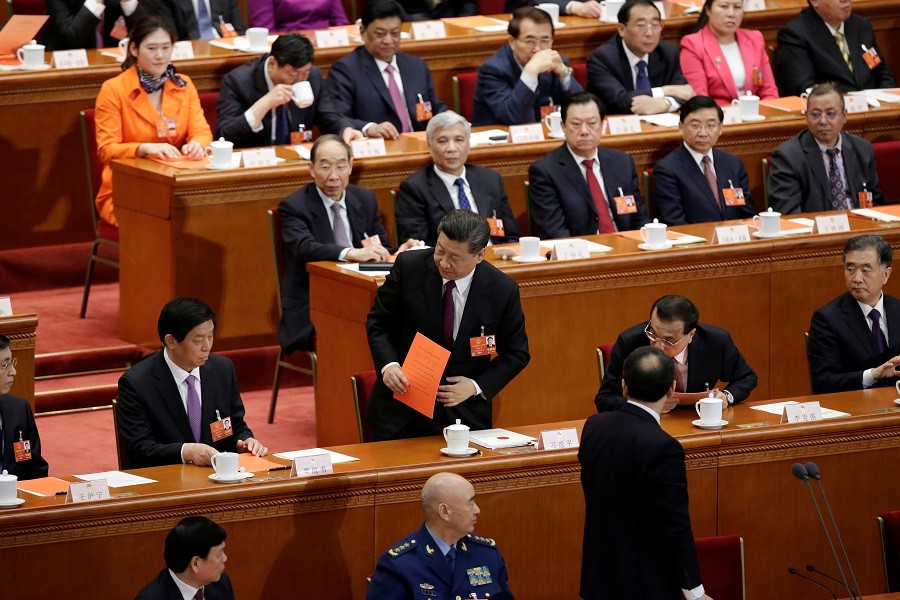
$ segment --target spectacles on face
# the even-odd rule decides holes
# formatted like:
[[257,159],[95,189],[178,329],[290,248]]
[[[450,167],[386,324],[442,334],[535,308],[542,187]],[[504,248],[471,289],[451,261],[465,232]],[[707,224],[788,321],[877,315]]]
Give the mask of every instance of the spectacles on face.
[[687,338],[690,334],[690,332],[678,340],[673,342],[659,337],[651,330],[649,321],[644,330],[645,334],[651,343],[659,343],[668,348],[673,348],[677,346]]
[[656,22],[650,22],[650,23],[642,21],[635,23],[628,25],[641,33],[645,33],[649,30],[655,33],[660,31],[663,27],[662,23]]
[[720,126],[720,123],[703,123],[694,121],[687,123],[687,127],[691,132],[696,133],[700,132],[701,130],[705,130],[708,132],[714,132],[718,130]]
[[808,113],[810,120],[814,121],[818,121],[823,118],[828,121],[834,121],[838,119],[843,114],[839,112],[832,110],[823,112],[823,111],[814,110]]
[[535,47],[539,47],[543,49],[551,47],[553,39],[550,37],[535,38],[530,36],[523,39],[517,38],[517,41],[524,46],[530,49],[534,49]]
[[328,173],[335,172],[340,175],[347,173],[350,169],[351,165],[347,163],[338,163],[333,165],[327,164],[319,164],[315,166],[315,169],[319,171],[324,173]]
[[15,357],[1,364],[0,365],[0,373],[7,373],[11,368],[15,368],[18,362],[18,357]]

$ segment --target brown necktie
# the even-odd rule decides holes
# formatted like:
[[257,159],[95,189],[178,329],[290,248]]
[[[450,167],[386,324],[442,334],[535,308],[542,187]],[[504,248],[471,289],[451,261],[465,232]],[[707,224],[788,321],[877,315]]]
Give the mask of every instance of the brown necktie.
[[712,192],[714,198],[718,206],[722,209],[722,202],[718,193],[716,176],[712,170],[710,157],[707,155],[702,158],[701,162],[703,165],[703,171]]
[[197,590],[196,594],[194,595],[193,600],[204,600],[204,591],[202,587],[201,588]]

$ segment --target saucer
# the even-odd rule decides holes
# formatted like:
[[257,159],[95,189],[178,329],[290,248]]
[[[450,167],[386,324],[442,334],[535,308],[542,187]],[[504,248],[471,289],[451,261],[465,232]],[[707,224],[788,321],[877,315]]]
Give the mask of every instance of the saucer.
[[19,506],[25,503],[25,498],[15,498],[7,501],[0,501],[0,507],[6,508],[7,507],[14,507]]
[[440,450],[441,453],[447,456],[454,457],[465,457],[470,456],[477,453],[479,449],[472,447],[468,447],[464,452],[460,453],[451,453],[448,448],[445,447]]
[[674,246],[670,243],[660,246],[653,246],[643,243],[638,245],[638,248],[647,251],[660,250],[670,249]]
[[900,405],[900,398],[898,398],[894,400],[894,403],[898,405]]
[[761,232],[757,231],[752,234],[754,237],[763,239],[772,238],[777,238],[785,236],[789,233],[782,230],[777,233],[769,234],[765,234]]
[[232,476],[220,476],[216,473],[209,475],[209,479],[215,482],[220,483],[232,483],[242,481],[246,479],[252,478],[255,474],[248,472],[240,472]]
[[719,423],[713,424],[705,424],[699,419],[692,421],[692,424],[697,427],[704,429],[720,429],[728,425],[730,423],[726,420],[720,420]]
[[230,170],[234,169],[239,168],[233,164],[226,166],[218,166],[212,163],[211,163],[205,168],[212,170]]
[[548,258],[545,256],[541,256],[530,258],[519,256],[512,257],[512,261],[519,263],[536,263],[545,262]]
[[565,137],[565,133],[559,134],[560,135],[555,135],[551,133],[548,133],[547,136],[553,139],[564,139]]
[[22,65],[18,68],[25,71],[42,71],[51,69],[53,67],[49,64],[45,63],[38,67],[26,67]]
[[767,118],[763,115],[755,115],[757,116],[747,117],[742,117],[742,121],[745,122],[759,122],[764,120]]

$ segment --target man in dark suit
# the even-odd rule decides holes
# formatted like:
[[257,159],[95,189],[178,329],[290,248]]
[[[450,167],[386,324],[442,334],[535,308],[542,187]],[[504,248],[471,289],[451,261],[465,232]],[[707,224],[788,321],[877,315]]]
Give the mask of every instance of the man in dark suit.
[[687,82],[681,70],[678,47],[670,42],[660,41],[662,26],[659,11],[650,0],[628,0],[618,12],[618,33],[591,53],[587,62],[587,89],[598,96],[609,114],[655,114],[677,111],[682,103],[694,95],[693,89]]
[[783,214],[851,209],[883,204],[883,196],[879,186],[873,147],[870,142],[860,137],[841,131],[847,119],[843,96],[832,83],[815,85],[808,98],[806,116],[808,128],[775,149],[771,158],[768,193],[772,207]]
[[[239,148],[289,144],[291,140],[290,133],[303,129],[311,137],[314,124],[318,124],[317,111],[321,97],[323,80],[319,68],[313,65],[314,49],[310,40],[300,34],[283,34],[273,42],[271,52],[247,62],[224,76],[219,93],[215,137],[223,137]],[[302,81],[309,81],[314,98],[313,105],[301,108],[295,103],[291,86]]]
[[[578,456],[581,466],[581,479],[585,500],[585,516],[580,593],[585,600],[617,598],[638,598],[658,600],[695,599],[707,598],[701,579],[691,526],[684,451],[680,443],[660,427],[660,414],[674,393],[674,366],[667,354],[657,348],[645,347],[634,351],[625,361],[622,381],[627,403],[618,411],[590,416],[584,425]],[[609,505],[612,495],[617,499],[614,509]]]
[[483,216],[491,227],[491,240],[494,244],[518,241],[519,230],[508,200],[501,174],[474,164],[467,164],[471,126],[462,116],[452,111],[447,111],[432,118],[425,132],[434,163],[421,168],[401,183],[395,206],[398,237],[419,239],[429,246],[435,245],[438,235],[438,224],[445,215],[454,209],[465,208]]
[[117,416],[119,435],[125,445],[132,468],[185,463],[209,467],[212,455],[225,451],[249,452],[262,457],[268,449],[256,440],[244,420],[245,412],[231,359],[210,354],[215,326],[215,315],[210,307],[196,298],[180,297],[172,300],[163,307],[158,320],[158,333],[164,348],[135,365],[120,377]]
[[537,122],[543,117],[542,112],[553,112],[561,100],[568,94],[583,91],[572,75],[568,59],[552,49],[554,30],[552,18],[543,10],[533,7],[521,7],[513,13],[508,27],[509,43],[503,46],[483,63],[478,72],[478,79],[473,102],[473,124],[478,125],[504,124],[511,125]]
[[881,53],[871,24],[862,16],[851,14],[853,2],[840,0],[809,0],[809,5],[778,31],[775,71],[778,88],[783,96],[799,95],[816,83],[835,82],[841,92],[875,88],[896,88],[894,76]]
[[329,71],[321,108],[324,132],[342,134],[347,127],[359,130],[368,137],[397,139],[400,133],[424,130],[431,116],[448,109],[437,96],[428,65],[423,59],[399,52],[403,9],[393,0],[377,0],[367,6],[362,15],[360,29],[364,45],[335,62]]
[[551,239],[637,229],[649,221],[641,198],[633,159],[628,154],[600,146],[603,115],[599,101],[593,94],[581,92],[563,100],[561,114],[567,142],[532,164],[529,170],[531,217],[540,238]]
[[[386,262],[392,260],[391,250],[374,194],[368,190],[349,184],[352,162],[350,147],[340,138],[331,134],[318,137],[311,151],[310,170],[314,181],[284,199],[278,207],[285,257],[285,272],[281,291],[283,312],[278,334],[281,347],[288,353],[301,349],[314,349],[314,330],[309,315],[309,279],[306,264],[313,261]],[[407,240],[400,250],[419,245],[418,240]]]
[[[490,429],[492,420],[492,400],[531,360],[517,283],[483,260],[490,233],[486,220],[470,211],[461,209],[450,212],[440,223],[435,249],[407,252],[401,255],[378,292],[366,323],[369,344],[376,370],[381,374],[374,387],[368,409],[368,419],[377,440],[435,435],[458,418],[472,429]],[[435,401],[433,418],[429,418],[394,398],[394,394],[405,394],[410,383],[401,366],[418,332],[451,351]],[[486,336],[494,336],[494,353],[486,346]],[[480,339],[481,350],[475,350],[471,344]]]
[[367,590],[368,600],[417,600],[424,597],[440,599],[463,598],[489,598],[493,600],[512,600],[505,563],[495,541],[472,533],[480,510],[475,501],[475,491],[471,483],[457,474],[442,471],[430,477],[423,486],[421,500],[426,520],[420,529],[399,541],[382,555]]
[[421,21],[470,16],[478,14],[478,3],[474,0],[443,0],[439,1],[429,0],[398,0],[399,4],[403,7],[407,21]]
[[[155,12],[152,3],[145,0],[129,0],[115,1],[95,0],[46,0],[45,8],[48,20],[41,30],[42,40],[48,51],[71,49],[89,49],[101,47],[116,47],[120,40],[126,38],[133,23],[143,16]],[[102,20],[102,26],[100,34],[97,27]]]
[[895,385],[900,375],[900,300],[882,293],[882,289],[890,277],[892,260],[892,247],[878,235],[861,235],[849,239],[843,250],[844,275],[848,292],[839,296],[813,314],[809,331],[808,354],[814,394],[837,392]]
[[[671,403],[666,406],[666,412],[682,401],[679,395],[710,391],[723,401],[723,408],[744,401],[758,384],[757,376],[745,360],[727,331],[718,327],[699,323],[699,311],[688,298],[676,295],[667,295],[656,300],[652,306],[649,321],[635,325],[621,333],[612,349],[601,386],[595,399],[598,412],[614,411],[622,407],[626,400],[621,384],[624,360],[638,347],[654,346],[669,356],[676,368],[676,393]],[[715,387],[719,381],[728,382],[722,390]],[[687,396],[682,402],[693,405],[693,399]]]
[[696,96],[681,106],[679,127],[684,142],[653,167],[653,199],[661,221],[671,225],[720,221],[753,217],[756,213],[749,187],[748,175],[739,157],[714,148],[722,128],[723,111],[711,97]]
[[230,580],[224,570],[227,557],[224,552],[226,536],[225,530],[206,517],[193,516],[182,519],[166,537],[164,555],[166,567],[146,586],[137,594],[136,600],[169,600],[187,598],[198,600],[234,600],[234,594]]
[[0,333],[0,472],[5,471],[23,480],[46,477],[48,473],[48,465],[41,455],[41,442],[31,407],[26,400],[9,394],[16,375],[17,358],[13,358],[9,339]]
[[196,8],[193,0],[149,0],[155,4],[153,11],[161,16],[169,18],[175,26],[177,34],[179,40],[212,39],[218,37],[227,37],[227,32],[223,33],[223,27],[230,25],[236,34],[244,34],[245,28],[242,14],[236,0],[197,0]]

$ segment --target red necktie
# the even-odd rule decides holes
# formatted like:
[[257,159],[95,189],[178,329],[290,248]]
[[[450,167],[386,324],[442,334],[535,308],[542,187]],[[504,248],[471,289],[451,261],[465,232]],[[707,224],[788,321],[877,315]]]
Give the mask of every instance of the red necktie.
[[710,157],[707,155],[702,157],[703,171],[705,176],[718,206],[722,209],[724,208],[718,192],[716,177],[712,170]]
[[598,229],[599,233],[612,233],[617,230],[611,219],[609,206],[607,200],[599,183],[593,172],[594,159],[588,159],[581,161],[586,169],[586,178],[590,192],[595,204],[598,213],[599,221],[599,225]]

